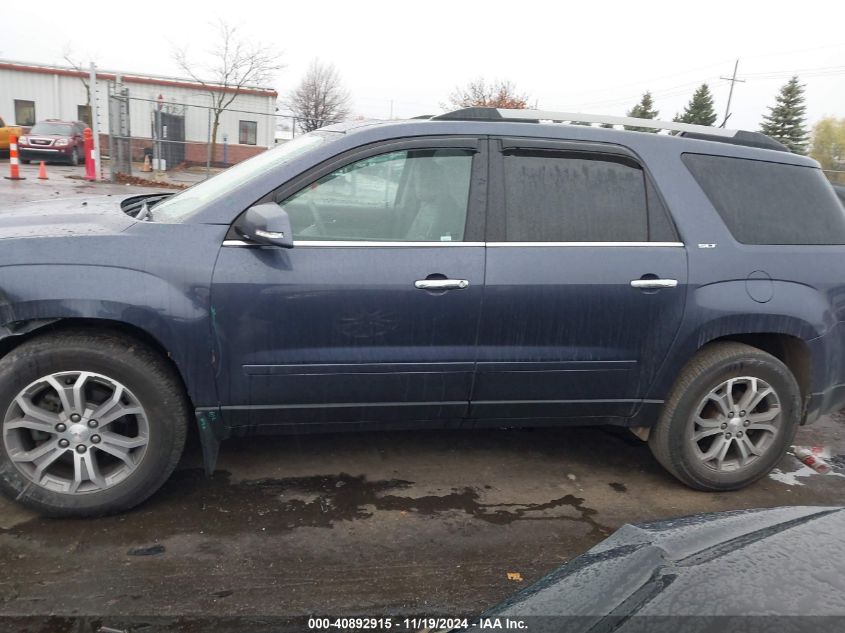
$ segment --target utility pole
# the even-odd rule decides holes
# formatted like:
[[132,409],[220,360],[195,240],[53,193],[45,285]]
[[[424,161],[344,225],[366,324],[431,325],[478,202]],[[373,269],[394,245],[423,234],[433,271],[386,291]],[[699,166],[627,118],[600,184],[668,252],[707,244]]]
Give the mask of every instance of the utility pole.
[[728,77],[720,76],[720,79],[729,81],[731,82],[727,104],[724,119],[720,127],[724,128],[731,114],[730,109],[735,82],[744,83],[746,80],[737,79],[737,74],[739,59],[736,59],[732,77]]
[[[86,161],[93,160],[95,166],[94,177],[95,180],[101,180],[101,160],[99,130],[99,107],[97,77],[95,64],[91,61],[89,72],[89,99],[91,106],[91,126],[93,135],[94,149],[94,156],[86,156]],[[114,161],[114,156],[109,158]]]

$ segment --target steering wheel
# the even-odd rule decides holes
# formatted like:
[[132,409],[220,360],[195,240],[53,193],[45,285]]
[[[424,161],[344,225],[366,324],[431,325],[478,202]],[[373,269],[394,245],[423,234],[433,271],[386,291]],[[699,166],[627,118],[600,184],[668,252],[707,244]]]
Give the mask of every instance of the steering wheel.
[[308,199],[306,203],[308,209],[311,213],[314,221],[314,225],[317,230],[322,236],[326,236],[326,224],[320,213],[319,209],[312,199]]

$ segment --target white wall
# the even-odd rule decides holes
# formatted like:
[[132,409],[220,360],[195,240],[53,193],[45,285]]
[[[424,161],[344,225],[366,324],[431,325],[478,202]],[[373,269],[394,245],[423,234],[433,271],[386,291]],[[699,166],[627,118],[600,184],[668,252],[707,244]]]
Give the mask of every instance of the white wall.
[[77,120],[77,106],[85,104],[87,100],[85,87],[79,78],[35,73],[27,73],[4,69],[0,69],[0,116],[8,123],[15,123],[14,99],[34,101],[36,120],[51,118],[70,120]]
[[[86,92],[82,81],[76,77],[4,69],[0,69],[0,116],[8,123],[15,123],[14,99],[35,101],[36,120],[51,118],[77,120],[77,106],[86,104]],[[137,83],[127,80],[124,84],[132,100],[130,107],[130,124],[132,137],[151,137],[151,113],[156,107],[155,101],[160,94],[166,102],[174,102],[198,106],[207,106],[211,103],[210,95],[197,88]],[[237,144],[239,139],[239,120],[257,121],[257,146],[269,147],[274,146],[275,124],[274,112],[276,99],[272,96],[240,94],[228,108],[247,112],[226,111],[222,115],[217,142],[222,143],[224,134],[228,135],[228,144]],[[184,109],[187,141],[205,142],[208,136],[208,109],[203,107],[188,107]],[[100,79],[98,87],[98,101],[100,105],[100,133],[108,133],[108,82]]]

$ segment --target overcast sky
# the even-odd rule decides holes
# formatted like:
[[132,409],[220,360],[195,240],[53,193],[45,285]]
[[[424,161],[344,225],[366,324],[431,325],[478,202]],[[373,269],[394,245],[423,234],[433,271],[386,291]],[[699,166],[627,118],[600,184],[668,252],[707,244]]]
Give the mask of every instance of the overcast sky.
[[828,115],[845,117],[845,0],[776,1],[620,2],[445,2],[357,1],[313,0],[309,2],[219,1],[123,2],[92,0],[82,3],[43,1],[5,3],[0,21],[0,58],[45,63],[62,63],[63,49],[69,44],[78,60],[95,61],[101,68],[144,73],[179,75],[171,50],[186,43],[198,58],[210,47],[214,20],[221,18],[239,26],[244,35],[276,47],[285,66],[272,86],[284,95],[299,79],[313,57],[336,65],[353,97],[355,114],[381,118],[398,117],[437,113],[455,86],[478,76],[511,80],[541,108],[621,115],[635,103],[644,90],[652,90],[661,118],[669,119],[684,106],[697,84],[710,82],[721,117],[725,107],[729,84],[718,77],[731,74],[735,58],[740,58],[739,77],[748,80],[735,88],[730,127],[756,129],[780,86],[795,72],[806,83],[809,122]]

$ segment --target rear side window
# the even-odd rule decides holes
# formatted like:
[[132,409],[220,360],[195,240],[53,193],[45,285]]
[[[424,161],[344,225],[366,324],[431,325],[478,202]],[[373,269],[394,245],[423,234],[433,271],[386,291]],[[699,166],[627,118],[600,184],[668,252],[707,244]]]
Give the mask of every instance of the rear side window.
[[682,159],[721,217],[736,240],[746,244],[803,244],[810,245],[845,244],[845,213],[821,170],[807,167],[728,157],[691,154],[684,154]]
[[514,149],[504,153],[504,177],[507,241],[542,242],[640,242],[649,240],[649,219],[645,175],[637,164],[625,158],[605,155]]

